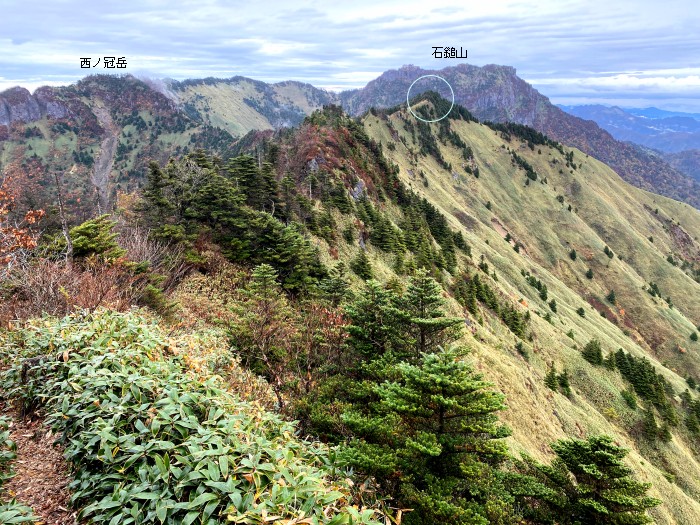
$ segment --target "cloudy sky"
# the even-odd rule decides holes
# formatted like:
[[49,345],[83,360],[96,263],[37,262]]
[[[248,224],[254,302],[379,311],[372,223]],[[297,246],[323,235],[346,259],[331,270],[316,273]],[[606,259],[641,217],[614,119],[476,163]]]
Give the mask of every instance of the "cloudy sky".
[[700,112],[700,13],[695,0],[486,0],[433,0],[382,2],[377,0],[315,1],[308,2],[196,0],[145,0],[108,3],[83,0],[21,1],[0,0],[0,90],[19,84],[33,89],[39,85],[71,83],[89,72],[80,68],[80,57],[124,56],[128,67],[121,70],[90,69],[178,79],[242,75],[266,81],[294,79],[335,90],[360,87],[383,72],[408,63],[432,69],[465,61],[456,59],[436,59],[431,55],[433,45],[468,48],[468,63],[479,65],[493,63],[517,67],[518,74],[556,102],[564,104],[603,103],[634,107],[654,105],[666,109]]

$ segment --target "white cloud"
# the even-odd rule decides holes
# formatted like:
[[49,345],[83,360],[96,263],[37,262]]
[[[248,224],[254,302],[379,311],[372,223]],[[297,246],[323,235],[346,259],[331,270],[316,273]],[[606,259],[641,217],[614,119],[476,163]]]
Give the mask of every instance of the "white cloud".
[[407,0],[391,2],[360,0],[333,4],[319,0],[293,5],[278,0],[260,3],[213,0],[150,0],[103,4],[80,0],[57,0],[53,3],[25,0],[4,11],[0,24],[0,72],[10,84],[81,78],[87,71],[79,69],[79,57],[126,56],[129,72],[148,71],[150,75],[176,78],[242,75],[269,81],[296,79],[335,89],[358,87],[388,69],[412,63],[429,69],[457,64],[457,60],[436,62],[431,55],[433,45],[465,46],[469,51],[469,62],[478,65],[493,63],[516,66],[521,76],[552,97],[597,96],[606,93],[628,97],[641,92],[656,96],[700,98],[700,41],[697,37],[700,12],[690,0],[540,0],[490,0],[486,2],[465,2],[461,0]]

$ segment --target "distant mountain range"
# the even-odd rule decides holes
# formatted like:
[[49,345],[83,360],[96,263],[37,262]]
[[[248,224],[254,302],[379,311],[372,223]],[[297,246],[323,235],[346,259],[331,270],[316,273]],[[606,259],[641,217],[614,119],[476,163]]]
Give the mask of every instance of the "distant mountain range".
[[481,67],[463,64],[438,70],[426,70],[410,65],[386,72],[362,88],[336,94],[302,83],[293,81],[269,84],[247,78],[143,81],[130,76],[120,77],[103,76],[89,77],[72,86],[39,88],[33,95],[19,87],[0,93],[0,170],[31,160],[45,172],[51,169],[73,170],[74,178],[82,180],[84,197],[96,186],[103,206],[118,189],[126,190],[139,184],[149,157],[160,159],[197,147],[206,147],[224,156],[235,140],[254,130],[275,129],[298,125],[306,115],[327,104],[339,104],[352,115],[359,116],[372,107],[391,107],[404,102],[409,86],[420,75],[437,74],[446,79],[454,89],[456,101],[482,120],[525,124],[608,164],[633,185],[700,207],[700,183],[673,167],[659,155],[635,145],[617,140],[597,124],[563,111],[518,76],[512,67],[493,65]]
[[559,106],[568,113],[587,120],[592,120],[618,140],[631,142],[648,147],[658,152],[663,159],[675,169],[700,182],[700,114],[667,111],[656,108],[623,108],[598,105],[581,105],[579,106]]
[[687,150],[700,148],[700,115],[685,113],[676,113],[663,111],[656,108],[636,109],[623,109],[615,106],[611,107],[600,105],[584,105],[580,106],[559,106],[571,114],[587,120],[592,120],[619,140],[634,142],[667,153],[676,153]]

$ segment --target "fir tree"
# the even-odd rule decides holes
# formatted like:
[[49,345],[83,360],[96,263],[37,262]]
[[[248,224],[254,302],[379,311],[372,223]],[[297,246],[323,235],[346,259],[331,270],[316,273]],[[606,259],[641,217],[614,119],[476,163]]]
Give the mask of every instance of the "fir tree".
[[262,211],[267,211],[273,216],[282,212],[279,193],[279,187],[274,169],[271,163],[265,161],[260,172],[260,188],[256,195],[257,205]]
[[552,489],[553,493],[544,493],[540,500],[549,508],[549,518],[562,525],[592,524],[615,525],[623,524],[638,525],[654,522],[645,511],[661,504],[659,500],[646,496],[651,484],[638,482],[632,477],[633,471],[622,462],[629,451],[614,444],[610,436],[592,436],[586,440],[568,439],[555,442],[551,446],[557,456],[551,465],[539,465],[529,462],[536,476]]
[[571,260],[575,261],[577,258],[577,253],[575,249],[572,249],[569,254]]
[[593,279],[594,274],[593,273],[592,269],[589,268],[585,274],[588,279]]
[[330,272],[328,277],[320,281],[319,287],[325,297],[330,301],[333,306],[336,306],[345,300],[351,294],[349,282],[347,280],[347,272],[344,262],[339,262]]
[[643,433],[645,438],[651,442],[655,441],[658,435],[658,426],[652,408],[649,406],[645,412],[643,424]]
[[73,257],[78,258],[84,258],[95,255],[105,260],[112,260],[117,259],[125,255],[126,251],[119,246],[116,241],[118,234],[112,231],[117,222],[110,220],[108,215],[103,215],[90,220],[72,228],[69,233],[73,246]]
[[614,290],[610,290],[609,294],[606,297],[607,301],[614,305],[616,304],[616,296]]
[[385,288],[377,281],[369,280],[353,302],[345,306],[345,311],[350,321],[348,328],[349,337],[348,342],[353,349],[361,356],[366,359],[374,359],[390,351],[397,353],[403,351],[407,343],[405,332],[405,327],[408,320],[407,314],[398,306],[399,298],[395,292]]
[[295,313],[288,303],[285,295],[281,289],[275,269],[267,264],[260,264],[253,269],[250,282],[245,290],[246,299],[238,307],[239,318],[230,327],[230,336],[233,346],[240,354],[249,368],[267,379],[276,395],[280,410],[285,404],[283,392],[298,380],[289,373],[293,368],[295,331],[294,326]]
[[149,165],[146,184],[143,191],[143,195],[146,202],[143,211],[157,221],[162,220],[172,207],[170,201],[166,198],[165,193],[168,183],[164,174],[157,162],[151,161]]
[[410,318],[411,326],[409,330],[416,342],[416,354],[427,352],[439,346],[445,346],[459,338],[464,320],[458,317],[447,317],[444,310],[445,302],[442,287],[431,277],[426,269],[419,269],[414,276],[410,278],[408,287],[402,301],[403,306]]
[[579,307],[577,310],[577,314],[582,317],[585,317],[585,311],[583,307]]
[[603,365],[603,357],[600,343],[597,339],[593,339],[587,343],[582,351],[582,356],[585,360],[594,365]]
[[263,198],[261,191],[263,187],[257,161],[255,158],[249,155],[242,155],[232,159],[229,163],[226,170],[229,176],[233,181],[239,191],[247,197],[245,202],[258,210]]
[[606,355],[606,356],[603,361],[603,365],[609,370],[615,370],[617,365],[616,364],[616,358],[615,353],[611,352]]
[[556,369],[553,363],[547,373],[544,380],[546,386],[552,390],[557,392],[558,386],[558,382]]
[[569,377],[568,372],[565,368],[562,373],[557,376],[557,379],[559,383],[559,386],[563,389],[564,393],[567,397],[570,397],[572,393],[571,390]]
[[367,255],[365,250],[361,249],[355,258],[351,261],[350,266],[353,272],[359,276],[362,280],[367,280],[372,278],[373,274],[371,263]]
[[415,509],[405,518],[407,524],[436,523],[489,523],[489,506],[499,474],[496,469],[507,457],[507,446],[501,439],[509,435],[509,430],[498,422],[496,413],[505,408],[503,395],[490,389],[492,385],[482,380],[455,350],[424,354],[416,364],[401,363],[396,366],[397,380],[379,385],[376,390],[380,400],[373,418],[354,411],[346,412],[344,422],[356,430],[361,438],[356,440],[341,454],[348,465],[367,474],[374,475],[381,484],[392,487],[400,505]]
[[553,299],[549,302],[549,306],[552,312],[556,313],[557,311],[557,304],[555,300]]

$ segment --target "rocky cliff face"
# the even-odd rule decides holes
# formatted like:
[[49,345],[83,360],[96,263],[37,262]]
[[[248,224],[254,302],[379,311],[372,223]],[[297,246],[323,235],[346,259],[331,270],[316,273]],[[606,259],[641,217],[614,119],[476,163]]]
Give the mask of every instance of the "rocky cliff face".
[[56,93],[53,87],[40,87],[33,96],[27,89],[20,87],[15,87],[0,93],[0,125],[8,126],[15,122],[29,123],[45,117],[57,119],[68,117],[69,111],[66,105],[56,98]]

